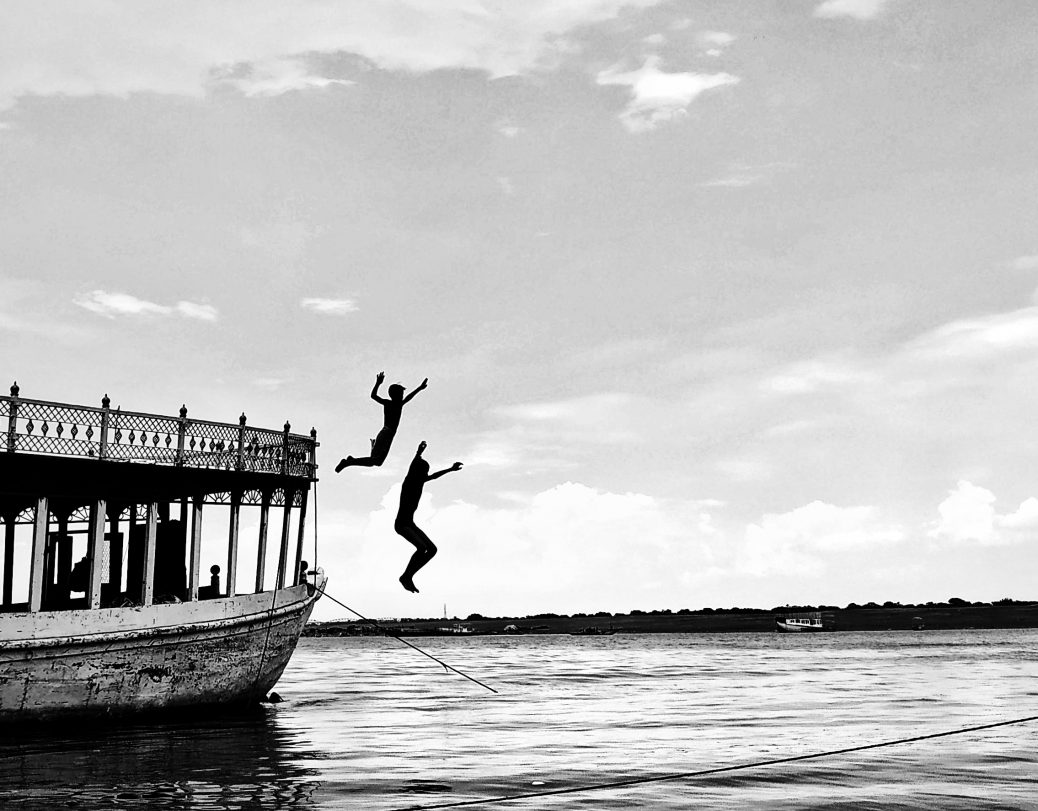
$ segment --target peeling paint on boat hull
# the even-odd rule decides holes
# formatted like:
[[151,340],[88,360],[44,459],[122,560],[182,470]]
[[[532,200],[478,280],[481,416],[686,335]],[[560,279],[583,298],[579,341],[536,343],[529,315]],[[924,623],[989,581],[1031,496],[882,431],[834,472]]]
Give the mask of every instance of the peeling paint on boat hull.
[[142,711],[224,704],[246,704],[261,701],[283,673],[323,584],[323,576],[316,586],[305,584],[272,592],[191,603],[86,611],[47,612],[0,617],[0,723],[88,716],[119,715]]

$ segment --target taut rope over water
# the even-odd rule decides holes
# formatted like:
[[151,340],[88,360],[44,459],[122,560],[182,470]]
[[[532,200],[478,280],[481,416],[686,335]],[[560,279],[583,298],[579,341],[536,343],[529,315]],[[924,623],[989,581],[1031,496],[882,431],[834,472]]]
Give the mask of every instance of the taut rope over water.
[[534,792],[428,805],[411,806],[395,809],[395,811],[425,811],[472,806],[498,804],[516,800],[587,792],[597,790],[622,788],[657,782],[673,781],[822,758],[911,743],[1038,721],[1038,716],[1026,717],[916,736],[808,754],[694,771],[625,779],[616,781]]
[[446,663],[394,633],[389,633],[387,629],[375,620],[369,619],[332,596],[321,589],[320,593],[362,620],[386,631],[388,635],[441,665],[447,670],[456,673],[488,690],[498,695],[498,691],[484,683]]

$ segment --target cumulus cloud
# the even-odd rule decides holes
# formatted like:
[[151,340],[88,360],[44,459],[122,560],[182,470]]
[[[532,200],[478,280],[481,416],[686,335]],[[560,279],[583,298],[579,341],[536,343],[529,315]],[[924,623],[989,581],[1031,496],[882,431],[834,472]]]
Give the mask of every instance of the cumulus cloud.
[[[709,542],[715,534],[707,502],[671,503],[638,492],[614,493],[569,480],[533,494],[507,494],[498,507],[449,499],[464,486],[463,472],[455,480],[448,477],[428,487],[415,520],[452,560],[447,569],[436,559],[415,578],[424,593],[442,593],[443,583],[460,577],[472,585],[487,581],[487,571],[497,573],[479,595],[480,610],[498,613],[527,609],[548,599],[563,610],[591,610],[594,606],[616,610],[635,608],[663,598],[656,589],[663,588],[678,596],[687,593],[685,579],[710,564]],[[395,484],[386,494],[379,509],[369,516],[362,538],[365,572],[393,583],[410,552],[402,540],[396,556],[387,552],[386,537],[391,537],[400,486]]]
[[515,75],[554,64],[570,47],[565,36],[574,29],[614,18],[623,8],[653,6],[659,0],[572,0],[563,4],[548,0],[498,5],[492,12],[462,0],[428,3],[415,0],[390,0],[384,3],[302,3],[289,5],[271,0],[216,0],[176,4],[114,4],[100,0],[83,0],[73,4],[52,0],[29,4],[15,4],[5,9],[4,25],[0,29],[0,110],[26,95],[125,96],[139,91],[202,97],[214,82],[228,83],[251,95],[268,95],[344,83],[321,65],[320,55],[349,53],[384,69],[417,72],[456,68],[481,70],[493,77]]
[[874,506],[841,507],[819,501],[815,501],[783,514],[765,514],[759,523],[750,525],[746,528],[744,547],[737,566],[740,571],[757,576],[780,573],[816,576],[825,570],[827,554],[851,549],[898,543],[906,537],[902,527],[882,523]]
[[355,312],[359,309],[354,299],[311,298],[303,298],[300,302],[300,306],[311,311],[319,314],[340,316]]
[[74,299],[77,305],[97,314],[109,318],[121,316],[165,316],[178,315],[185,318],[208,321],[215,321],[218,317],[218,310],[211,305],[185,301],[180,301],[171,306],[164,305],[141,299],[129,294],[119,292],[111,293],[101,290],[95,290]]
[[860,20],[869,20],[878,16],[882,11],[888,0],[825,0],[814,9],[814,16],[821,18],[835,18],[848,17]]
[[739,78],[727,73],[704,74],[687,72],[679,73],[666,73],[659,69],[660,58],[654,55],[648,57],[642,67],[634,71],[621,72],[618,65],[601,72],[596,80],[599,85],[629,87],[632,94],[631,100],[619,118],[630,132],[644,132],[654,129],[660,124],[686,115],[686,108],[698,96],[710,89],[739,83]]
[[1032,497],[1027,499],[1012,513],[998,515],[994,505],[997,497],[991,491],[961,479],[956,487],[938,507],[939,518],[932,526],[929,535],[934,539],[959,543],[977,543],[983,545],[1004,545],[1018,542],[1038,535],[1038,499]]

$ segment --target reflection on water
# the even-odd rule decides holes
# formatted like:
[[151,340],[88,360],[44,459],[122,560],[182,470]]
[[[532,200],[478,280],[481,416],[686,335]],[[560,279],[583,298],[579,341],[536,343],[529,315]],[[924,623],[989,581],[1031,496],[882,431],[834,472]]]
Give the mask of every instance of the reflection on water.
[[297,764],[307,755],[297,732],[279,723],[273,708],[258,708],[253,712],[173,719],[165,718],[99,725],[91,722],[6,731],[0,743],[0,809],[66,808],[254,809],[312,808],[311,796],[318,785],[311,770]]

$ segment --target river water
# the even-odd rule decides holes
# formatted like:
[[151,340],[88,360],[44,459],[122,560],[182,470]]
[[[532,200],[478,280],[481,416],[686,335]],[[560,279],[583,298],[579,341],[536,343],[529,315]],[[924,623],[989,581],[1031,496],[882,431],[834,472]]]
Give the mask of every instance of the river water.
[[[484,809],[942,809],[1038,809],[1038,721],[771,766],[753,764],[1038,716],[1038,630],[881,633],[561,636],[426,638],[411,641],[497,690],[497,695],[442,668],[392,638],[304,639],[276,689],[286,701],[251,714],[4,733],[0,743],[0,809],[68,808],[87,809],[386,809],[456,807]],[[465,802],[531,794],[539,796],[469,805]],[[744,766],[712,775],[692,776],[694,772]]]

